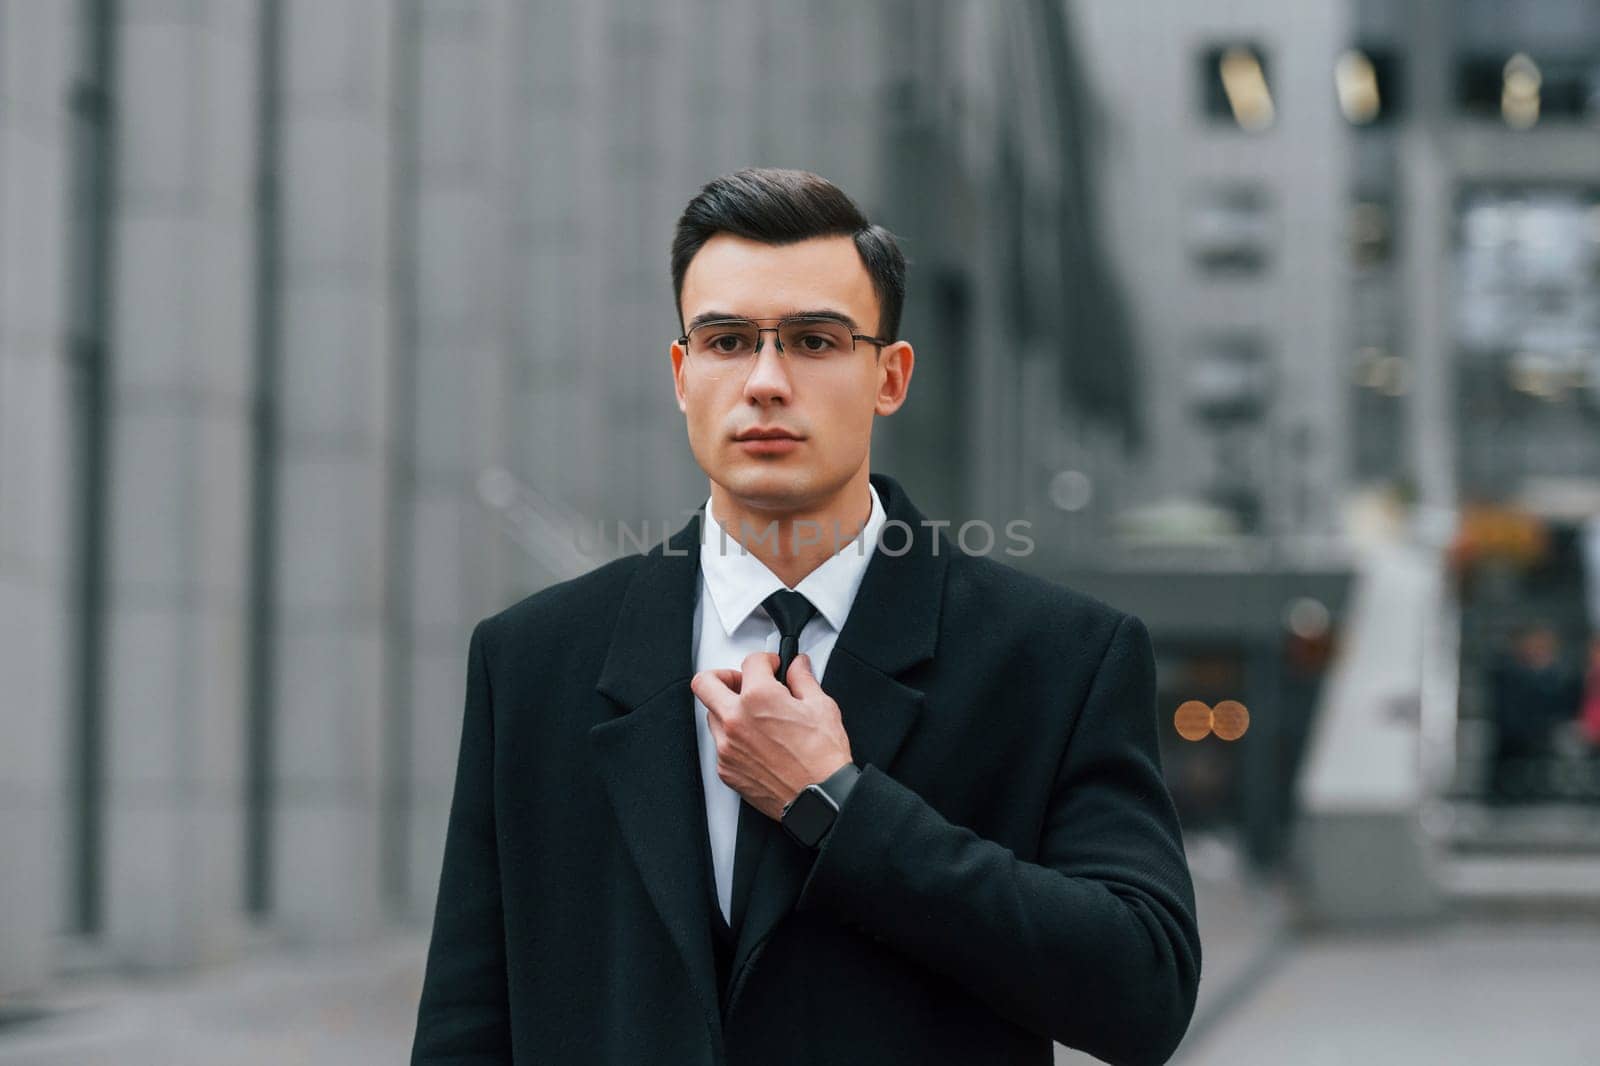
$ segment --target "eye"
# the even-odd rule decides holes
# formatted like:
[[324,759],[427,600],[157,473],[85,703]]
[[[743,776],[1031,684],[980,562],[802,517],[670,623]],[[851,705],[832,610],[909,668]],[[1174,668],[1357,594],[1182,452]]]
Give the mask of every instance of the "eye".
[[735,332],[717,334],[709,338],[706,343],[709,350],[718,354],[736,354],[748,346],[747,340],[742,334]]
[[795,330],[794,338],[784,342],[784,347],[794,347],[794,351],[804,355],[831,355],[849,347],[848,339],[831,325],[812,325],[801,330]]

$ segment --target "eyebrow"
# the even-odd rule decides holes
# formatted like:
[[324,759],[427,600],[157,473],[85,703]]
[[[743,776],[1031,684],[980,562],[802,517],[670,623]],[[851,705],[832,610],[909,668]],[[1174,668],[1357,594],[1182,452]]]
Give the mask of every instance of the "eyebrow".
[[[836,321],[846,326],[853,331],[858,331],[860,327],[852,317],[840,311],[825,308],[821,309],[799,311],[786,315],[775,317],[786,318],[818,318]],[[722,311],[707,311],[696,316],[687,324],[687,331],[691,331],[699,326],[712,322],[729,321],[751,321],[748,316]]]

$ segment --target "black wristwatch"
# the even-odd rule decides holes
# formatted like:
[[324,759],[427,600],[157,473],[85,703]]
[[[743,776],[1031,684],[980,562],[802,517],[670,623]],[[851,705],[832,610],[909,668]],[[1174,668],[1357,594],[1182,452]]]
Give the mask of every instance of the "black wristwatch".
[[838,811],[862,771],[851,761],[822,782],[809,784],[783,809],[781,823],[790,836],[803,846],[814,850],[818,848],[834,824]]

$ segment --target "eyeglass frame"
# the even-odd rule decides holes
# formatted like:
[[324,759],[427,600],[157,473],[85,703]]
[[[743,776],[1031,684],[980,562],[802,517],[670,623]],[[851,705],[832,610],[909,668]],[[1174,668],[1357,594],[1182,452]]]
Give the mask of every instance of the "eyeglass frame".
[[[684,332],[677,340],[689,355],[689,332],[709,326],[749,323],[757,328],[757,338],[751,356],[759,356],[762,347],[761,334],[773,331],[775,350],[780,354],[785,354],[781,339],[780,331],[784,323],[799,321],[830,322],[846,327],[852,340],[852,354],[858,341],[867,341],[880,349],[897,342],[867,334],[855,332],[852,324],[842,316],[830,314],[807,313],[787,316],[772,316],[757,318],[733,316],[711,319],[697,324]],[[774,321],[779,325],[763,327],[759,325],[763,321]]]

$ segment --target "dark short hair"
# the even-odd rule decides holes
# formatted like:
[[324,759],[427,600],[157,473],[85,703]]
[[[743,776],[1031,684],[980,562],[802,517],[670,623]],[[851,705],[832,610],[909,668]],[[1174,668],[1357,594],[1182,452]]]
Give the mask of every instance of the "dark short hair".
[[829,235],[852,237],[874,287],[880,307],[879,338],[897,340],[905,290],[906,261],[892,233],[881,226],[870,223],[853,201],[839,188],[819,175],[801,170],[770,168],[747,168],[712,179],[691,199],[678,220],[672,245],[671,266],[674,294],[682,326],[681,292],[689,263],[711,236],[726,233],[776,246]]

